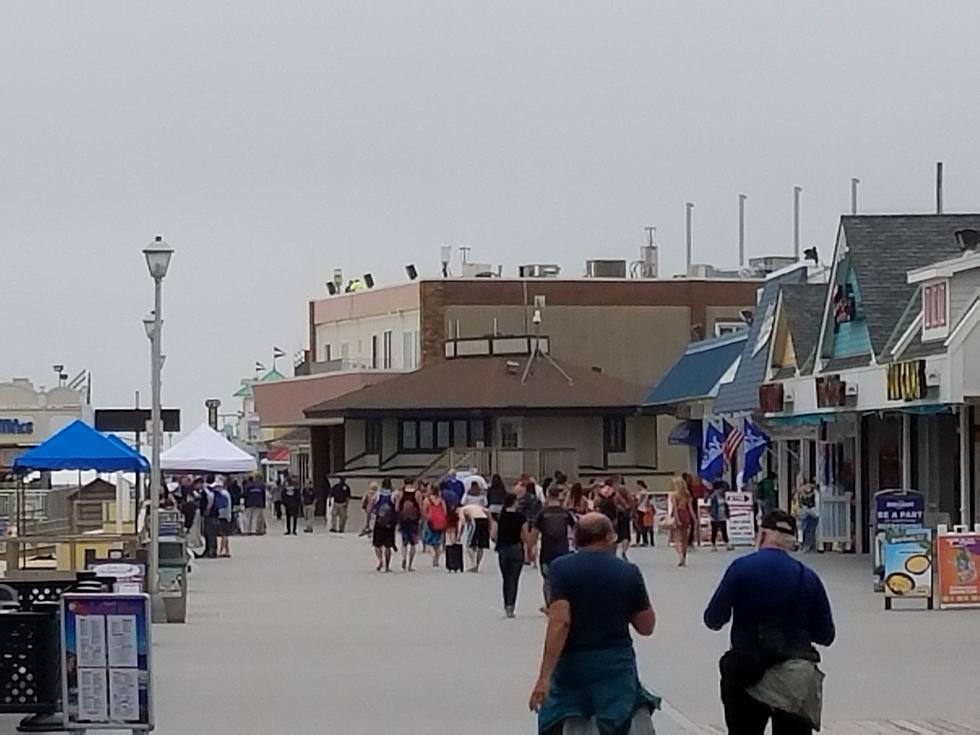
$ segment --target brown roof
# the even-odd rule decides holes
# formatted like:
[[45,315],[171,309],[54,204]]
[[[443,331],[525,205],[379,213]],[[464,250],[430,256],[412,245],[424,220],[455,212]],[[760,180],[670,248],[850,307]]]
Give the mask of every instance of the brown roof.
[[630,413],[642,404],[645,388],[589,369],[558,362],[559,370],[543,356],[536,359],[526,383],[521,382],[528,356],[455,358],[433,365],[307,408],[304,413],[311,418],[400,413],[432,414],[469,412],[498,413],[513,412],[520,413]]
[[323,373],[311,376],[253,384],[256,411],[263,427],[292,427],[306,425],[309,421],[302,411],[308,406],[331,399],[373,384],[390,379],[396,373],[379,371]]

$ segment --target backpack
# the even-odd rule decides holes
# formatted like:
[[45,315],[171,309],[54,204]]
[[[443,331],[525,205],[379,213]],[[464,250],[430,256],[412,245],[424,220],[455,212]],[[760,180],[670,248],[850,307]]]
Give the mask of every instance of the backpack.
[[418,521],[420,517],[420,510],[417,499],[414,494],[407,495],[402,499],[399,516],[401,521],[406,522],[411,522]]
[[601,496],[597,509],[597,510],[608,517],[611,520],[615,522],[618,514],[618,510],[614,494],[610,496]]
[[397,521],[397,516],[391,495],[379,495],[378,505],[375,510],[377,526],[383,528],[390,528],[394,527]]
[[448,519],[446,510],[444,504],[432,504],[429,510],[428,527],[433,531],[440,532],[445,531],[448,525]]
[[219,519],[224,520],[231,520],[230,503],[230,497],[227,492],[221,489],[217,489],[212,492],[212,507]]

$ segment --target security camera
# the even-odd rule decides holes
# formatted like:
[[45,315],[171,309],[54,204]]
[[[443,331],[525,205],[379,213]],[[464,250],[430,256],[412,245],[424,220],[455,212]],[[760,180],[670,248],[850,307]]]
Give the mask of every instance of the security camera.
[[541,324],[543,320],[542,315],[540,309],[535,309],[532,316],[532,322],[536,325]]

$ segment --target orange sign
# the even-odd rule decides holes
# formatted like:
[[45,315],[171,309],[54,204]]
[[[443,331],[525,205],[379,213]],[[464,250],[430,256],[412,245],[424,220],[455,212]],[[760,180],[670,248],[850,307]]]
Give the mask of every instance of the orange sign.
[[980,607],[980,532],[943,534],[937,537],[936,558],[936,565],[938,569],[938,582],[940,607]]

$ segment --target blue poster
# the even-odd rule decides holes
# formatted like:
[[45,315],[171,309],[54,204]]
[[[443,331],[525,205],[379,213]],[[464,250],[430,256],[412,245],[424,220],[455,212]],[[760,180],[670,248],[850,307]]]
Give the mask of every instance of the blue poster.
[[875,521],[878,528],[898,526],[915,526],[920,527],[924,524],[925,506],[925,497],[920,493],[913,490],[884,490],[875,494],[875,506],[876,510]]
[[151,633],[149,599],[145,594],[70,593],[62,596],[62,683],[65,728],[75,730],[117,729],[148,730],[153,729],[153,716],[151,678]]

